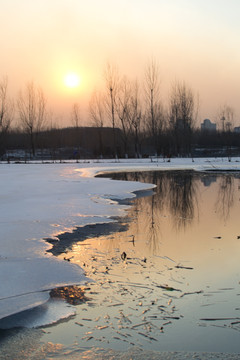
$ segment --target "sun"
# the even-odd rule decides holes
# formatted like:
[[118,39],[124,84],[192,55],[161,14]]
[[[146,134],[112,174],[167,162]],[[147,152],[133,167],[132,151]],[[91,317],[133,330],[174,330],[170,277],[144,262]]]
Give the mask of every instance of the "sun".
[[76,73],[71,72],[71,73],[66,74],[64,78],[64,83],[66,87],[71,88],[77,88],[80,84],[80,78],[78,74]]

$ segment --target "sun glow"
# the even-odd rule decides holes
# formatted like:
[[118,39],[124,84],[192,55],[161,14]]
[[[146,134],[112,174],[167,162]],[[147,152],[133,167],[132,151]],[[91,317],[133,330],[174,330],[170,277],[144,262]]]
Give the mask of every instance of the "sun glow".
[[67,73],[69,74],[65,75],[64,79],[64,83],[66,87],[71,88],[77,88],[80,84],[80,78],[78,74],[74,73]]

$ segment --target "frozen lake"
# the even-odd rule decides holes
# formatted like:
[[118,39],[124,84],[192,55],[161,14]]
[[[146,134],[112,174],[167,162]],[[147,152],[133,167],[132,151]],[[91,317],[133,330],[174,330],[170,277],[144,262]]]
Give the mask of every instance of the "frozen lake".
[[[102,178],[94,179],[88,174],[100,171],[97,165],[93,171],[90,163],[87,176],[80,180],[79,175],[82,169],[76,169],[75,165],[49,166],[50,174],[38,164],[34,170],[37,186],[30,188],[26,194],[19,194],[20,203],[30,209],[33,204],[38,204],[38,208],[25,214],[21,209],[12,209],[12,220],[20,216],[20,221],[16,221],[22,243],[27,248],[12,249],[5,247],[4,262],[31,280],[33,291],[42,305],[24,314],[25,327],[36,326],[70,316],[67,321],[45,329],[2,332],[1,349],[10,341],[14,345],[29,340],[43,351],[42,344],[48,344],[45,355],[46,360],[53,352],[58,359],[67,351],[71,360],[74,353],[79,358],[96,358],[96,348],[101,348],[105,358],[110,357],[112,349],[118,351],[129,348],[141,355],[143,351],[188,351],[239,353],[238,337],[239,333],[240,309],[238,304],[240,276],[238,266],[240,240],[239,221],[239,173],[202,173],[189,171],[148,172],[118,174],[116,178],[127,181],[114,181]],[[85,283],[87,277],[94,281],[82,288],[87,301],[77,307],[61,301],[47,301],[50,288],[62,285]],[[131,198],[130,192],[151,189],[150,183],[156,185],[154,196],[141,196],[133,201],[129,200],[119,205],[111,199]],[[47,237],[55,238],[60,233],[60,241],[54,243],[52,251],[56,248],[57,258],[49,253],[50,246],[40,238]],[[2,224],[4,230],[11,224],[10,213],[4,212]],[[10,323],[21,324],[21,314],[16,317],[3,319],[2,324]],[[38,277],[42,284],[31,275],[31,263],[39,267]],[[126,170],[126,165],[108,164],[107,170]],[[115,228],[110,217],[127,215],[120,222]],[[83,226],[89,224],[88,236],[84,228],[73,231],[74,226]],[[28,170],[27,165],[19,169],[23,179]],[[103,230],[97,230],[93,223],[105,223]],[[39,299],[38,294],[46,296],[44,300]],[[153,171],[157,165],[149,164]],[[15,176],[20,172],[14,168]],[[176,355],[179,360],[183,353]],[[125,358],[130,358],[130,352]],[[157,353],[157,359],[162,355]],[[212,358],[209,353],[206,358]],[[114,353],[115,358],[120,355]]]

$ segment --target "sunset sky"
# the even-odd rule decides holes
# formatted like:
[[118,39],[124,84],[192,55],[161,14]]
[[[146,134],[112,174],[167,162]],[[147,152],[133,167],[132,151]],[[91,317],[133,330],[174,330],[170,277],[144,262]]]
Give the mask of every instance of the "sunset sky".
[[[125,74],[131,79],[142,81],[146,64],[152,57],[158,62],[161,76],[162,98],[166,105],[172,82],[176,79],[185,81],[200,97],[199,123],[205,118],[215,121],[215,116],[220,106],[227,104],[235,109],[235,126],[240,126],[240,0],[84,0],[0,0],[1,7],[0,18],[0,28],[1,32],[0,45],[1,52],[0,61],[1,76],[8,76],[10,94],[15,98],[20,90],[31,80],[41,86],[48,99],[48,104],[60,126],[70,124],[70,114],[73,103],[79,102],[83,116],[87,121],[87,112],[90,96],[95,88],[100,89],[103,85],[103,69],[107,62],[117,65],[121,74]],[[77,87],[66,86],[66,75],[70,73],[76,73],[79,77]]]

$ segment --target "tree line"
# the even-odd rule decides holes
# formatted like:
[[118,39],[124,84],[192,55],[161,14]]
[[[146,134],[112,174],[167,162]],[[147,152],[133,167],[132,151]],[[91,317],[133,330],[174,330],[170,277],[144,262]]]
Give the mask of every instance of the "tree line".
[[[162,102],[160,71],[157,62],[152,59],[146,66],[144,73],[144,78],[141,83],[137,80],[132,81],[126,76],[120,74],[118,67],[108,63],[104,69],[104,86],[102,90],[94,90],[89,102],[89,122],[95,130],[92,134],[95,139],[94,152],[91,148],[92,156],[110,156],[114,157],[127,156],[141,157],[146,156],[162,156],[170,158],[172,156],[192,156],[197,147],[204,148],[225,147],[230,154],[233,146],[239,147],[239,135],[232,132],[234,113],[232,107],[224,105],[217,114],[220,125],[217,132],[201,132],[196,126],[199,108],[199,96],[183,81],[176,81],[172,84],[168,104]],[[0,82],[0,155],[4,154],[8,148],[14,146],[13,139],[20,147],[22,142],[29,150],[31,156],[35,158],[37,148],[49,147],[51,143],[56,143],[56,134],[63,138],[67,132],[59,131],[51,125],[50,116],[47,105],[47,99],[42,89],[33,82],[27,83],[24,88],[20,91],[16,101],[12,101],[8,95],[8,81],[5,76]],[[75,103],[72,107],[71,115],[72,127],[75,129],[71,139],[68,131],[68,145],[76,148],[79,153],[84,150],[81,110],[79,103]],[[10,127],[17,118],[18,128]],[[62,139],[56,147],[66,146]],[[106,129],[110,127],[111,131],[106,138]]]

